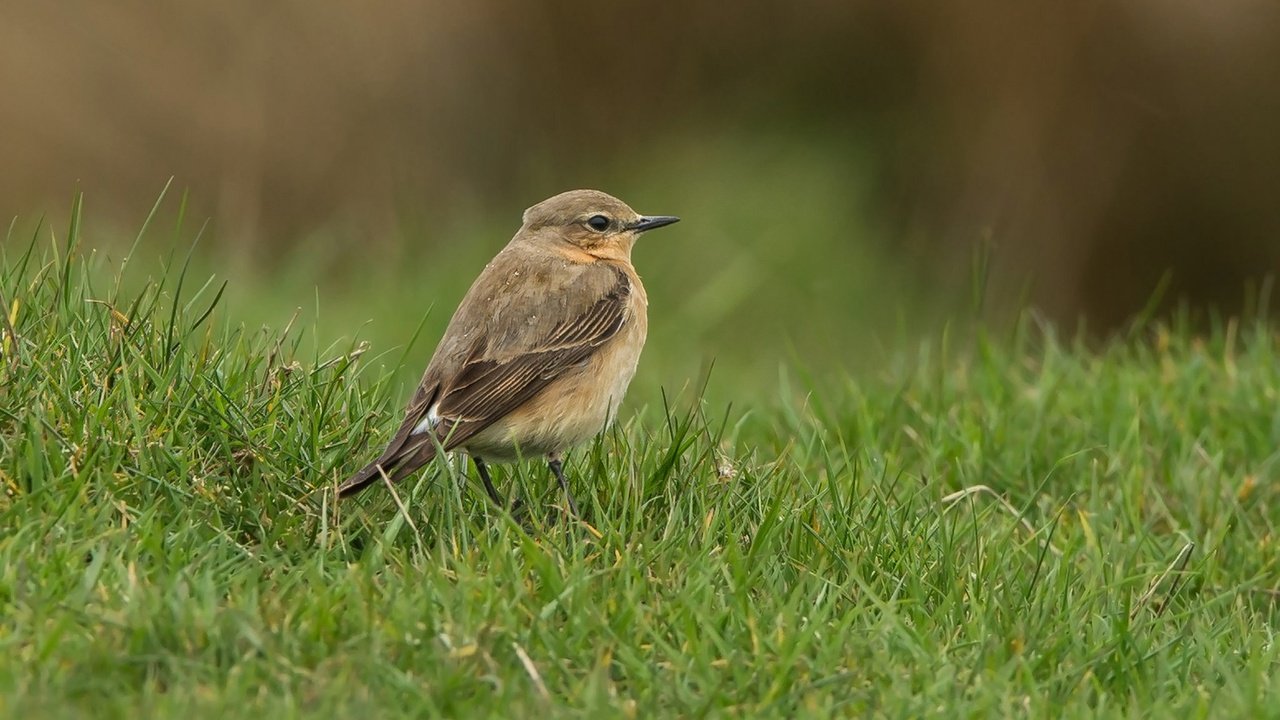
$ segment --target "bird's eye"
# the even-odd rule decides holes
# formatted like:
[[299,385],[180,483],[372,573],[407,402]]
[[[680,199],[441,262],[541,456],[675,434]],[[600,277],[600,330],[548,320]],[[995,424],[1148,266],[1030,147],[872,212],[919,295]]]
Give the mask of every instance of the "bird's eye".
[[598,232],[603,232],[610,226],[610,222],[609,218],[603,215],[594,215],[587,220],[587,225],[592,229]]

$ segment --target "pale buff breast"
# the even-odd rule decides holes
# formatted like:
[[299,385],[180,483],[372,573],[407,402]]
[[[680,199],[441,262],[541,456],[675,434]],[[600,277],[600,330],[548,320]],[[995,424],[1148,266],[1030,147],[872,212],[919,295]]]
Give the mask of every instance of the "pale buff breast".
[[519,457],[530,458],[566,450],[589,440],[610,425],[635,373],[647,333],[647,297],[638,277],[631,273],[633,291],[628,318],[619,333],[591,356],[581,369],[556,380],[528,402],[470,439],[462,449],[471,455],[498,462],[511,461]]

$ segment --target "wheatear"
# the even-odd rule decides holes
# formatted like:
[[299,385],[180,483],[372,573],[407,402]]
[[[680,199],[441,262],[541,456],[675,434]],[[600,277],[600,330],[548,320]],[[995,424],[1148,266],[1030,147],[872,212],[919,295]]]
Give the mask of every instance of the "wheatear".
[[545,456],[575,515],[579,514],[563,473],[562,452],[590,439],[610,424],[634,374],[647,333],[647,296],[629,256],[639,234],[679,221],[672,216],[641,216],[615,197],[595,190],[574,190],[557,195],[525,210],[522,227],[480,274],[453,315],[396,434],[380,457],[345,481],[338,490],[340,496],[351,496],[386,476],[392,483],[409,475],[433,459],[440,450],[462,450],[472,458],[489,497],[500,506],[504,504],[491,481],[485,461],[508,462],[520,457]]

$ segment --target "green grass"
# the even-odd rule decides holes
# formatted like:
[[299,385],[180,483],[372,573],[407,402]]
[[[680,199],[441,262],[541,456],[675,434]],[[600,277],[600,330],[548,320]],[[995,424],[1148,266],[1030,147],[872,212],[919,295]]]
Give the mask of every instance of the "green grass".
[[[571,482],[590,524],[571,524],[539,510],[528,530],[485,504],[475,481],[443,464],[397,487],[405,512],[381,489],[335,505],[332,484],[368,459],[395,425],[405,396],[399,351],[376,346],[358,358],[354,340],[327,345],[300,331],[248,331],[219,303],[253,289],[204,283],[177,261],[145,282],[120,283],[119,263],[79,251],[77,229],[49,251],[10,239],[3,248],[0,286],[18,338],[4,333],[0,399],[0,717],[497,716],[501,717],[1132,715],[1227,717],[1280,716],[1280,580],[1280,370],[1277,335],[1266,323],[1225,322],[1198,336],[1182,323],[1149,326],[1092,350],[1026,318],[1005,336],[958,332],[921,345],[875,374],[801,382],[803,368],[789,369],[757,401],[729,410],[687,389],[664,400],[652,378],[639,384],[626,422],[568,460]],[[529,463],[497,469],[495,480],[544,509],[561,502],[542,467]],[[667,368],[661,343],[652,366]]]

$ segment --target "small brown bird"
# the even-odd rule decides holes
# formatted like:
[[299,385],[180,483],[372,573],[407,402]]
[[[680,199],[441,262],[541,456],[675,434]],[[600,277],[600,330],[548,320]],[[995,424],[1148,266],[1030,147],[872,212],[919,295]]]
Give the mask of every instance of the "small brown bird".
[[472,458],[489,497],[500,506],[504,505],[490,478],[485,461],[505,462],[536,455],[545,456],[575,515],[579,514],[563,473],[562,452],[593,437],[611,423],[636,368],[647,333],[647,296],[629,256],[639,234],[679,221],[675,216],[641,216],[617,198],[596,190],[574,190],[552,197],[525,210],[522,228],[481,272],[452,317],[395,436],[380,457],[339,485],[339,496],[350,496],[385,477],[397,482],[431,461],[439,451],[462,450]]

